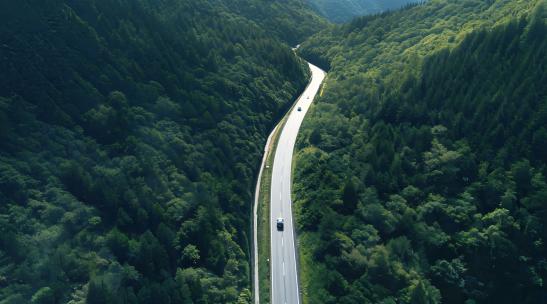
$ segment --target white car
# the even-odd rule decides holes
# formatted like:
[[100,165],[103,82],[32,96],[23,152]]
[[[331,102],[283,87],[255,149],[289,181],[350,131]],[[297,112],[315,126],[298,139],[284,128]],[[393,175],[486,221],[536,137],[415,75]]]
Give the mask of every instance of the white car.
[[279,231],[283,231],[284,227],[284,219],[282,218],[277,218],[276,223],[277,228]]

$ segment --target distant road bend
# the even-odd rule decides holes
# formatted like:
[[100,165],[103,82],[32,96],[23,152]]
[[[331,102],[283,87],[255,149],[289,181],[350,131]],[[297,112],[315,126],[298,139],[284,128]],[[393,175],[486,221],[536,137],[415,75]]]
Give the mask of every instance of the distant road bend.
[[[304,117],[319,89],[321,84],[325,77],[325,72],[316,66],[309,64],[312,75],[309,85],[298,99],[295,104],[280,135],[277,146],[272,170],[270,219],[271,227],[271,304],[300,304],[300,299],[298,281],[295,243],[291,195],[291,170],[293,151],[299,129]],[[280,232],[276,226],[276,218],[284,218],[284,229]]]

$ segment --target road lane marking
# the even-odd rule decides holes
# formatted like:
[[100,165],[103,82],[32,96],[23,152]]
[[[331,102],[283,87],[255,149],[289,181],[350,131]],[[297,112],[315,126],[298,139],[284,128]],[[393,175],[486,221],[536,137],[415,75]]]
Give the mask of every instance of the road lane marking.
[[[298,282],[298,272],[296,262],[296,248],[294,242],[293,244],[293,250],[294,264],[296,283],[296,290],[297,304],[301,303],[300,302],[300,298]],[[292,222],[292,207],[290,211],[291,229],[291,238],[295,243],[293,227]]]
[[[282,260],[283,282],[283,286],[278,286],[279,281],[274,283],[273,278],[279,274],[278,268],[272,269],[271,276],[272,280],[271,284],[272,288],[272,304],[286,303],[290,298],[291,302],[288,304],[300,304],[298,277],[298,272],[296,262],[296,243],[293,224],[292,212],[291,189],[291,166],[293,151],[282,151],[279,149],[286,146],[294,148],[296,138],[292,139],[293,135],[288,133],[294,129],[298,130],[303,119],[298,115],[291,113],[281,133],[275,154],[281,163],[274,167],[281,170],[276,170],[276,175],[281,174],[281,182],[277,178],[271,182],[277,186],[281,186],[280,193],[280,200],[279,204],[281,216],[285,213],[284,209],[283,190],[288,191],[287,200],[288,209],[289,214],[285,214],[287,223],[285,229],[290,229],[288,242],[288,249],[291,249],[295,261],[290,261],[291,255],[289,251],[287,255],[282,249],[281,256],[276,256]],[[312,71],[312,77],[308,87],[298,100],[297,105],[303,106],[304,114],[308,108],[321,87],[321,81],[317,81],[317,77],[313,77],[314,74],[318,74],[320,70],[309,64]],[[292,287],[293,273],[289,279],[285,267],[285,260],[288,260],[288,264],[292,262],[295,270],[294,277],[296,280],[296,303],[292,302],[292,295],[289,297],[287,293],[291,293],[287,287],[288,278]],[[284,232],[280,234],[282,248],[284,248]],[[271,237],[271,248],[273,254],[274,237]],[[275,230],[274,225],[271,226],[270,234]],[[275,295],[283,299],[276,302]],[[279,296],[282,293],[276,288],[283,288],[283,295]],[[288,176],[286,181],[284,175]],[[270,215],[276,211],[271,211]],[[287,189],[284,188],[287,183]],[[272,191],[272,197],[275,196]]]

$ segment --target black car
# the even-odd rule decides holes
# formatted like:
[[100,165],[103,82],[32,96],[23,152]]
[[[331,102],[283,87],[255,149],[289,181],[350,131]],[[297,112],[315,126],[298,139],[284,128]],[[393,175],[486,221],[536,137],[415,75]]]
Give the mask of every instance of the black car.
[[277,218],[276,224],[277,228],[279,231],[283,231],[284,227],[284,219],[282,218]]

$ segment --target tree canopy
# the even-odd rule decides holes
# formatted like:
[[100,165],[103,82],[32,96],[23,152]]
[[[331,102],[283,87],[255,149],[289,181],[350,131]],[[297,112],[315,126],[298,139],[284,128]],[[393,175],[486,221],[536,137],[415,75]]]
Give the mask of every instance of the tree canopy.
[[312,109],[299,138],[295,178],[295,208],[300,241],[305,297],[311,303],[537,303],[545,300],[547,219],[546,214],[547,174],[545,136],[547,97],[546,75],[547,61],[546,1],[466,1],[434,1],[400,11],[361,19],[319,33],[303,44],[302,54],[331,68],[323,95]]
[[308,68],[287,46],[324,27],[325,22],[296,1],[135,0],[32,1],[1,1],[0,6],[0,171],[0,303],[248,303],[250,284],[250,223],[251,193],[266,135],[307,82]]
[[378,14],[386,11],[399,9],[407,5],[419,2],[425,2],[422,0],[305,0],[313,9],[333,22],[338,23],[348,22],[353,18],[361,16]]

